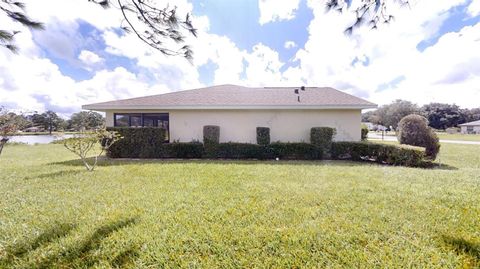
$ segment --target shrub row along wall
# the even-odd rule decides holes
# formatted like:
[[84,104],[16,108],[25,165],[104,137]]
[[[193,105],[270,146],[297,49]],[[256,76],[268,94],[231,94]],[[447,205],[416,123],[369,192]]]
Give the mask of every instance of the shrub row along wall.
[[[123,138],[111,146],[107,151],[107,155],[112,158],[212,158],[235,159],[273,159],[275,158],[297,160],[317,160],[322,158],[322,149],[314,145],[307,143],[274,143],[266,145],[261,145],[245,143],[215,143],[214,141],[204,144],[198,142],[180,143],[176,142],[172,143],[164,143],[165,132],[159,128],[108,128],[109,131],[117,131]],[[211,137],[215,140],[216,134]],[[209,128],[210,130],[216,128]]]
[[[324,151],[318,144],[325,143],[317,137],[333,137],[332,131],[327,129],[320,129],[312,128],[312,141],[318,143],[282,143],[277,142],[264,145],[244,143],[215,143],[219,133],[217,128],[213,127],[206,132],[213,132],[210,143],[203,144],[199,142],[181,143],[164,143],[165,134],[164,130],[159,128],[109,128],[110,131],[116,131],[124,138],[111,146],[107,152],[108,156],[114,158],[208,158],[235,159],[273,159],[277,158],[291,160],[317,160],[322,159]],[[326,149],[331,152],[332,159],[375,162],[384,164],[417,167],[423,167],[427,165],[423,148],[381,144],[365,142],[329,142],[330,148]],[[266,130],[260,130],[260,134]]]
[[383,164],[396,165],[415,167],[422,167],[428,165],[425,161],[425,152],[423,148],[392,145],[371,143],[367,142],[333,142],[331,151],[333,159],[339,159],[357,161],[369,161]]

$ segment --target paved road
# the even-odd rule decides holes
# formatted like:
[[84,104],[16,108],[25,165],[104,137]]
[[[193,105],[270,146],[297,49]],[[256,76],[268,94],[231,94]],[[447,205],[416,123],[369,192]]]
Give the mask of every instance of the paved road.
[[[463,144],[472,145],[480,145],[480,141],[470,141],[452,140],[442,140],[441,138],[440,142],[443,143]],[[381,135],[369,133],[368,135],[368,139],[371,140],[382,140],[382,136]],[[384,136],[384,141],[397,141],[397,138],[394,136]]]

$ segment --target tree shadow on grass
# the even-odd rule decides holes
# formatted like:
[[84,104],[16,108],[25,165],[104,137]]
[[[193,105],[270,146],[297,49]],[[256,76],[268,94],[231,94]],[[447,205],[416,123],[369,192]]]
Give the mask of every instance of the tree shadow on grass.
[[130,247],[116,256],[111,262],[112,267],[117,268],[123,268],[127,266],[132,264],[138,257],[138,253],[139,253],[138,247],[132,246],[130,246]]
[[480,244],[478,243],[471,242],[463,238],[458,237],[446,236],[442,236],[443,241],[447,246],[451,248],[458,254],[462,254],[467,256],[476,264],[474,265],[480,266]]
[[[98,159],[98,166],[117,166],[132,165],[157,164],[224,164],[246,165],[259,164],[276,166],[275,165],[323,166],[357,167],[362,166],[385,167],[402,167],[400,166],[395,166],[366,161],[359,162],[346,160],[278,160],[280,161],[272,160],[240,159],[167,159],[169,158],[161,159],[150,159],[128,158],[121,158],[115,159],[104,157]],[[458,170],[458,168],[445,164],[429,163],[429,165],[425,165],[425,167],[419,167],[416,169],[425,169],[429,170],[433,169],[438,170]],[[83,166],[83,164],[80,159],[72,160],[50,163],[50,165]],[[95,160],[92,158],[88,158],[88,163]]]
[[84,170],[75,170],[71,169],[73,170],[63,170],[55,172],[41,174],[39,175],[34,175],[23,178],[25,179],[23,180],[45,179],[51,179],[64,176],[68,176],[77,175],[88,171]]
[[[122,219],[100,226],[87,238],[78,242],[74,245],[68,248],[63,248],[59,253],[51,253],[47,256],[34,264],[31,264],[27,267],[36,268],[68,268],[77,267],[86,268],[91,267],[99,262],[99,258],[94,255],[100,247],[102,241],[115,232],[138,223],[138,217]],[[29,242],[23,242],[5,249],[6,254],[0,259],[0,268],[10,268],[15,267],[16,262],[20,261],[39,248],[58,241],[62,238],[68,236],[77,226],[73,224],[68,224],[60,223],[45,231]],[[133,263],[138,256],[138,248],[134,246],[130,246],[112,259],[110,263],[112,267],[122,268]]]
[[14,260],[23,258],[28,252],[34,251],[38,248],[42,246],[56,241],[62,238],[67,236],[76,226],[75,224],[65,223],[58,223],[43,232],[35,238],[29,242],[21,242],[15,245],[11,246],[7,246],[5,250],[6,254],[0,261],[0,265],[4,264],[7,265],[13,265]]
[[[137,223],[138,221],[138,217],[115,221],[97,228],[87,239],[68,249],[63,250],[62,253],[58,253],[54,255],[51,255],[35,266],[39,268],[66,267],[64,268],[73,267],[92,267],[99,261],[93,254],[100,246],[103,240],[118,230],[128,227]],[[138,253],[135,248],[130,248],[118,255],[119,259],[115,258],[113,262],[117,264],[132,262],[135,257],[137,257]]]

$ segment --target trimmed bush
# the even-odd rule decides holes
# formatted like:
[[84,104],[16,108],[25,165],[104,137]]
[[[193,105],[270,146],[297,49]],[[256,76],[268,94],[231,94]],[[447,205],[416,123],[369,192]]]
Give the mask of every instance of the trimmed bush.
[[398,125],[398,139],[401,144],[424,147],[426,155],[429,159],[434,160],[436,157],[440,149],[440,145],[438,137],[433,130],[433,129],[428,126],[428,121],[425,117],[415,114],[411,114],[401,119]]
[[256,134],[257,144],[260,145],[266,145],[270,144],[270,128],[266,127],[257,127],[256,130]]
[[368,136],[369,131],[367,126],[363,124],[361,126],[361,139],[362,141],[366,141]]
[[327,127],[312,127],[310,133],[310,140],[311,144],[312,144],[323,149],[323,151],[329,153],[331,148],[331,144],[336,133],[336,129],[335,128]]
[[234,143],[231,142],[227,143],[219,143],[216,153],[216,158],[231,159],[271,159],[278,158],[288,160],[317,160],[322,159],[322,155],[323,151],[319,147],[306,143],[282,143],[276,142],[269,145],[261,145],[245,143]]
[[203,140],[204,144],[217,144],[219,143],[220,133],[220,126],[208,125],[203,127]]
[[336,159],[358,161],[369,161],[383,164],[396,165],[415,167],[421,167],[425,166],[425,160],[424,162],[425,153],[423,149],[416,147],[412,147],[392,145],[374,143],[364,142],[333,142],[332,147],[332,158]]
[[219,144],[215,153],[215,158],[230,159],[266,159],[270,157],[266,153],[265,146],[261,145],[246,143],[237,143],[229,142],[227,143],[223,143]]
[[323,155],[323,148],[307,143],[281,143],[277,142],[269,145],[268,147],[270,150],[269,154],[272,154],[276,158],[291,160],[317,160],[322,159]]
[[203,135],[204,153],[206,157],[211,158],[215,158],[216,156],[216,152],[218,147],[220,135],[220,126],[208,125],[203,127]]
[[155,158],[168,158],[189,159],[198,159],[202,158],[204,152],[204,148],[202,143],[198,142],[189,142],[185,143],[181,142],[176,142],[172,143],[167,143],[162,145],[158,152],[160,153],[155,156]]
[[165,142],[166,133],[164,129],[160,128],[147,127],[143,128],[115,127],[109,127],[106,131],[116,131],[123,139],[120,140],[112,145],[107,152],[107,156],[114,158],[152,158],[155,156],[156,152]]

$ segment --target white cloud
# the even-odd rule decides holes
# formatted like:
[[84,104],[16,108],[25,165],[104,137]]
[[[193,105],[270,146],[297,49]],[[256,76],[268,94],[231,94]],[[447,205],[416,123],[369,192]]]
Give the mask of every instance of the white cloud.
[[87,68],[100,64],[104,62],[104,59],[99,56],[95,53],[91,51],[87,50],[82,50],[78,57],[79,60],[83,62],[86,66]]
[[[387,103],[398,98],[407,99],[422,104],[434,101],[448,102],[470,107],[479,105],[472,100],[479,99],[478,84],[480,67],[478,44],[480,23],[473,27],[466,27],[459,33],[449,33],[440,38],[437,43],[420,53],[416,46],[424,40],[435,39],[438,34],[438,29],[449,16],[448,9],[466,2],[462,0],[439,0],[433,5],[427,1],[412,2],[412,8],[406,9],[391,5],[391,12],[396,15],[396,19],[392,24],[383,26],[375,32],[366,28],[357,29],[352,36],[343,35],[343,31],[351,22],[351,18],[334,12],[325,14],[323,1],[311,0],[307,4],[313,9],[314,17],[309,26],[309,37],[304,47],[297,52],[295,59],[300,66],[288,68],[283,74],[287,81],[302,80],[310,85],[333,86],[367,98],[380,104]],[[388,84],[397,79],[397,84]]]
[[[51,5],[58,4],[64,13],[55,12],[56,9],[39,9],[40,3],[32,0],[26,4],[32,11],[32,16],[46,22],[48,30],[33,34],[25,28],[16,38],[21,51],[18,56],[0,47],[0,100],[5,104],[29,110],[53,109],[66,114],[79,110],[82,104],[161,93],[204,86],[200,79],[199,68],[208,63],[214,67],[212,84],[230,83],[253,86],[272,85],[292,85],[333,86],[383,104],[398,98],[407,99],[421,104],[433,101],[454,103],[469,107],[477,106],[480,98],[480,52],[477,48],[480,41],[480,24],[470,27],[465,27],[459,32],[448,33],[439,38],[437,43],[421,52],[416,47],[423,40],[436,39],[439,28],[449,15],[448,8],[464,3],[466,0],[438,0],[434,5],[420,1],[413,3],[411,9],[392,9],[397,18],[391,25],[382,27],[377,32],[361,28],[350,37],[343,34],[343,30],[351,21],[351,17],[334,13],[325,14],[323,1],[309,0],[308,5],[313,11],[314,17],[308,28],[309,34],[308,41],[296,54],[286,69],[277,51],[261,43],[256,44],[249,50],[240,49],[229,37],[209,33],[209,20],[206,16],[192,18],[199,31],[197,39],[188,35],[186,43],[192,45],[195,54],[192,64],[180,57],[167,57],[150,48],[133,35],[123,35],[113,29],[119,25],[119,14],[113,9],[108,10],[98,9],[87,1],[78,0],[73,4],[60,0],[44,0]],[[264,23],[292,18],[299,1],[277,3],[270,1],[259,2]],[[79,81],[65,75],[55,63],[46,56],[43,50],[67,60],[71,65],[97,71],[93,77]],[[124,67],[107,67],[108,54],[126,57],[134,68],[129,70]],[[78,35],[80,18],[96,27],[95,34],[90,35],[93,41]],[[193,6],[185,0],[177,0],[175,4],[180,14],[193,11]],[[14,27],[18,26],[0,15],[0,24]],[[105,51],[91,47],[99,40],[105,43]],[[297,47],[293,40],[285,42],[285,49]],[[396,85],[388,83],[397,79]]]
[[293,41],[286,41],[284,44],[284,48],[289,49],[297,47],[297,44]]
[[295,16],[295,12],[299,6],[300,0],[290,0],[286,1],[270,0],[259,0],[258,5],[260,11],[260,15],[259,22],[262,25],[271,22],[279,21],[284,20],[292,20]]
[[468,7],[468,11],[470,15],[470,16],[475,17],[479,15],[480,15],[480,0],[473,0]]

